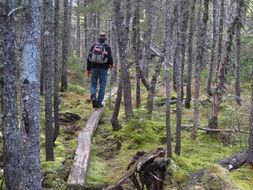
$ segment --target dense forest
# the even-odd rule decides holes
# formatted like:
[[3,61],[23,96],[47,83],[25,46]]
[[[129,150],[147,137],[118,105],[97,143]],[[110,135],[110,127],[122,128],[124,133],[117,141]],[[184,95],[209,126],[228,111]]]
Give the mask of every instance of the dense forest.
[[[253,184],[253,0],[247,0],[16,0],[0,0],[0,190],[80,189],[169,190],[253,190]],[[106,91],[103,104],[96,105],[92,96],[94,71],[87,63],[94,61],[93,54],[98,46],[102,34],[113,59],[105,69],[106,75],[105,79],[99,78],[98,92],[100,97],[102,86]]]

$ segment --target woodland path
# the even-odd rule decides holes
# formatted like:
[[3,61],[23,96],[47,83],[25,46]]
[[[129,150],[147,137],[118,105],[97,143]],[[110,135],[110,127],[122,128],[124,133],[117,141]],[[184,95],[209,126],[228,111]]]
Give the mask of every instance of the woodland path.
[[[74,188],[83,187],[85,184],[85,182],[88,171],[90,160],[91,145],[92,139],[98,125],[98,123],[101,118],[104,111],[105,107],[104,107],[100,109],[95,109],[89,118],[84,129],[78,134],[78,143],[73,163],[68,179],[67,183],[68,187],[73,189]],[[112,95],[116,94],[117,90],[116,86],[115,88],[112,89],[111,93],[107,93],[104,100],[105,102]]]

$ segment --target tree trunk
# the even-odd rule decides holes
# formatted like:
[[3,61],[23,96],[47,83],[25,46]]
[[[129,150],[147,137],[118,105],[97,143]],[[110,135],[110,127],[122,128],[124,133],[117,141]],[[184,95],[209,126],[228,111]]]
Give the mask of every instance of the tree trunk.
[[53,142],[53,131],[52,120],[53,122],[52,115],[52,72],[53,52],[53,26],[52,28],[53,22],[53,4],[51,0],[45,0],[43,1],[44,11],[45,9],[43,23],[44,21],[43,39],[44,43],[43,44],[43,60],[45,68],[45,119],[46,145],[46,160],[49,161],[53,161],[54,159]]
[[182,61],[181,59],[182,65],[182,75],[181,80],[182,78],[181,84],[182,100],[184,96],[184,89],[183,91],[184,83],[184,75],[185,55],[186,49],[187,33],[188,24],[189,14],[189,0],[184,0],[183,3],[184,6],[182,8],[181,6],[182,18],[183,16],[182,21],[181,40],[181,51]]
[[124,80],[123,86],[125,111],[126,119],[129,120],[133,115],[132,103],[131,92],[131,86],[129,74],[127,64],[127,57],[126,59],[127,54],[126,49],[127,51],[127,46],[128,30],[129,30],[128,26],[125,26],[123,20],[123,18],[120,7],[121,1],[117,0],[119,1],[114,0],[114,4],[115,18],[116,23],[117,38],[119,50],[119,55],[121,62],[121,68],[122,76]]
[[196,5],[196,0],[193,0],[191,4],[191,10],[189,23],[188,40],[188,55],[187,53],[188,61],[188,66],[187,81],[186,98],[185,102],[185,106],[186,108],[190,108],[191,97],[192,95],[191,91],[192,75],[192,66],[193,58],[192,60],[193,48],[193,43],[194,29],[193,31],[194,26],[195,10]]
[[16,38],[14,15],[7,16],[14,8],[14,0],[5,1],[7,0],[0,0],[0,37],[1,35],[0,44],[0,70],[1,80],[0,89],[2,85],[2,93],[0,97],[1,101],[1,111],[3,115],[2,120],[2,130],[4,142],[3,144],[4,164],[4,176],[6,188],[7,190],[18,189],[20,181],[21,170],[20,165],[21,154],[20,147],[20,137],[18,123],[17,89],[17,70],[15,50],[15,36]]
[[175,62],[177,67],[176,72],[176,82],[177,92],[176,117],[176,138],[175,153],[178,155],[180,155],[181,149],[181,129],[182,111],[182,59],[181,54],[180,56],[181,51],[179,51],[181,46],[182,41],[181,43],[182,38],[181,37],[181,33],[183,26],[182,27],[183,21],[183,16],[181,12],[183,6],[184,6],[183,2],[185,1],[181,0],[177,3],[176,7],[177,5],[178,20],[176,30],[176,44]]
[[192,138],[195,139],[196,139],[197,133],[197,128],[199,125],[199,101],[201,81],[200,75],[201,73],[201,67],[203,60],[204,54],[204,50],[206,34],[208,18],[209,4],[209,0],[204,0],[203,14],[201,22],[201,26],[199,32],[198,31],[197,48],[195,70],[195,78],[194,101],[194,108],[193,121],[193,125]]
[[221,58],[217,66],[216,77],[216,83],[213,101],[212,113],[210,118],[209,121],[208,127],[211,128],[218,128],[218,120],[219,108],[224,90],[224,85],[226,78],[225,79],[225,74],[227,71],[226,67],[228,62],[228,57],[231,51],[231,49],[233,38],[234,33],[237,25],[239,21],[241,9],[243,2],[242,0],[238,0],[235,2],[236,6],[234,15],[232,16],[232,20],[228,26],[227,35],[222,51]]
[[211,87],[213,72],[214,66],[215,66],[214,64],[216,52],[217,36],[217,31],[216,29],[217,25],[216,23],[217,15],[216,11],[217,7],[217,0],[213,0],[213,9],[212,30],[212,45],[210,61],[209,66],[209,72],[207,86],[206,93],[210,96],[212,96]]
[[117,96],[116,98],[114,110],[112,115],[111,122],[113,130],[113,131],[117,131],[121,129],[121,125],[119,121],[118,122],[118,117],[120,109],[121,101],[122,101],[123,87],[123,81],[121,76],[120,74],[120,78],[118,86]]
[[236,101],[238,105],[241,105],[240,94],[240,75],[241,59],[241,25],[239,22],[236,28],[236,59],[237,57],[236,66],[235,83],[235,87]]
[[152,0],[146,0],[145,3],[145,7],[146,13],[145,11],[146,16],[145,21],[145,27],[143,33],[143,48],[142,55],[141,66],[143,73],[144,77],[146,78],[148,77],[148,73],[149,69],[148,68],[150,60],[150,48],[151,42],[152,24],[152,12],[153,4]]
[[59,63],[58,59],[59,55],[59,0],[55,0],[54,15],[54,127],[53,142],[55,143],[56,140],[58,136],[60,124],[59,121],[59,79],[60,81],[59,74],[60,76],[59,69]]
[[118,64],[118,55],[117,51],[118,53],[117,40],[117,36],[116,32],[115,21],[113,21],[112,26],[112,40],[111,38],[112,46],[112,55],[114,59],[114,65],[112,69],[111,70],[111,86],[117,81],[118,69],[117,70]]
[[153,110],[153,101],[155,94],[156,86],[158,78],[159,77],[162,66],[162,64],[164,60],[164,58],[161,58],[158,62],[155,68],[155,71],[153,76],[152,77],[149,87],[148,95],[147,100],[147,110],[149,114],[152,114]]
[[136,70],[136,107],[139,108],[140,108],[141,104],[140,85],[140,63],[141,55],[140,33],[140,0],[135,0],[134,3],[134,8],[133,27],[133,42],[134,58]]
[[69,35],[69,19],[68,21],[69,15],[68,0],[64,0],[64,11],[63,26],[63,30],[62,47],[62,65],[61,82],[61,90],[62,92],[66,91],[68,87],[67,74],[67,65],[69,50],[69,40],[70,42]]
[[223,24],[225,13],[225,11],[224,0],[222,0],[221,2],[220,0],[220,5],[219,18],[219,22],[218,37],[218,41],[217,56],[217,64],[220,61],[221,57],[222,48],[223,36]]
[[252,77],[251,92],[251,105],[250,112],[249,123],[250,133],[248,141],[249,146],[248,151],[248,160],[251,165],[253,165],[253,66],[252,68],[252,72],[251,79]]
[[77,38],[77,46],[76,48],[77,56],[80,62],[81,55],[80,52],[81,43],[81,39],[80,24],[80,10],[79,12],[80,4],[80,0],[78,0],[77,3],[78,10],[77,11],[77,34],[76,32]]
[[173,34],[173,25],[171,21],[172,15],[172,2],[171,4],[170,0],[166,0],[166,8],[165,19],[166,17],[165,26],[166,27],[165,34],[165,62],[164,66],[165,66],[164,72],[166,93],[166,135],[167,153],[167,157],[171,158],[172,156],[172,147],[171,143],[172,139],[171,134],[171,126],[170,121],[171,123],[170,116],[170,101],[171,103],[170,94],[170,88],[169,69],[169,65],[172,59],[172,47],[171,49],[172,45],[173,41],[172,42]]
[[41,186],[40,159],[40,110],[39,91],[40,85],[39,81],[40,67],[41,60],[40,59],[40,25],[41,21],[40,12],[40,0],[24,0],[22,4],[23,8],[22,39],[21,66],[21,102],[22,106],[21,123],[20,130],[21,128],[21,147],[22,154],[21,163],[22,170],[21,177],[21,183],[19,189],[34,189],[38,190],[42,189]]

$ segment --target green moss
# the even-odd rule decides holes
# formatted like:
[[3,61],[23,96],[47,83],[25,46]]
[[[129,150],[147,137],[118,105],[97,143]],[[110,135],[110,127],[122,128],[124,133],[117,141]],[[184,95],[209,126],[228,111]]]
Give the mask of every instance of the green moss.
[[98,185],[106,183],[106,179],[105,177],[107,173],[107,165],[101,158],[94,156],[92,156],[91,159],[92,161],[89,168],[87,180],[87,185]]
[[79,95],[84,95],[86,92],[86,90],[81,86],[74,84],[70,84],[72,83],[68,84],[68,92],[73,92]]
[[253,186],[253,169],[249,168],[251,167],[246,166],[244,167],[243,167],[231,172],[231,175],[236,184],[242,189],[245,190],[251,190]]

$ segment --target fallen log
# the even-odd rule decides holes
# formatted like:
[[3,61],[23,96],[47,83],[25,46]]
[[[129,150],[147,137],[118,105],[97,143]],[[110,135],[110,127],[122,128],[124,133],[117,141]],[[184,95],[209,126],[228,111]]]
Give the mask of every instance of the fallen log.
[[247,161],[248,153],[246,151],[242,151],[242,152],[235,154],[229,157],[227,157],[219,162],[220,165],[225,168],[229,170],[230,171],[234,170],[244,165]]
[[[79,133],[78,138],[78,143],[73,163],[67,182],[67,186],[69,189],[73,189],[77,188],[84,187],[90,161],[91,141],[103,112],[104,111],[104,107],[94,111],[86,123],[86,125],[84,129]],[[118,88],[113,88],[112,91],[112,95],[116,93],[117,89]],[[105,97],[105,101],[108,99],[109,95],[107,94]]]
[[[242,133],[249,134],[249,132],[247,131],[236,129],[215,129],[207,128],[197,127],[197,129],[207,132],[215,132],[220,133],[224,132],[235,133]],[[182,129],[186,129],[186,130],[194,127],[190,125],[182,125]]]

